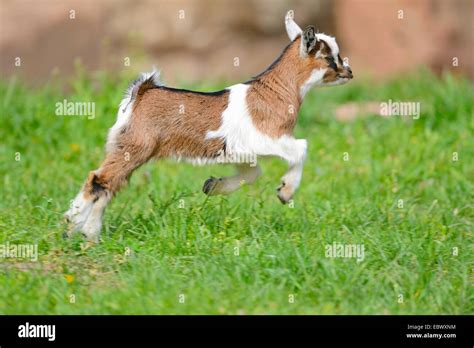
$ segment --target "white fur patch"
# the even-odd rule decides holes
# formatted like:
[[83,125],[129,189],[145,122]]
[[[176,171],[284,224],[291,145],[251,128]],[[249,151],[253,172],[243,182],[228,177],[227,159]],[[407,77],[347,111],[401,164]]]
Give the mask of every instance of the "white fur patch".
[[301,85],[300,90],[300,95],[303,99],[306,94],[312,87],[316,85],[320,85],[327,69],[316,69],[311,72],[311,73],[310,77]]
[[73,227],[73,231],[78,231],[82,229],[88,218],[90,214],[92,209],[93,203],[92,199],[86,199],[82,191],[75,197],[75,198],[71,204],[70,209],[66,212],[64,216],[71,222]]
[[128,123],[132,112],[133,102],[126,98],[121,101],[118,112],[116,123],[110,128],[107,139],[106,146],[106,152],[112,152],[116,147],[116,141],[117,137],[120,132]]
[[102,219],[104,211],[107,205],[110,200],[110,195],[103,195],[95,202],[91,206],[90,212],[88,217],[82,228],[83,233],[87,236],[88,240],[98,242],[99,237],[102,225]]
[[325,83],[321,86],[334,86],[341,85],[346,83],[351,80],[348,78],[340,78],[335,81]]
[[285,174],[281,180],[290,185],[294,191],[299,187],[301,180],[303,168],[304,160],[306,159],[307,151],[307,141],[303,139],[297,140],[298,150],[302,155],[301,157],[301,161],[293,164]]
[[326,42],[331,50],[333,57],[335,60],[336,61],[338,60],[339,50],[339,48],[334,37],[332,37],[323,33],[317,33],[315,35],[318,40],[322,40]]
[[297,162],[301,156],[295,149],[295,144],[296,140],[292,137],[285,135],[279,138],[275,139],[259,131],[254,125],[251,116],[248,111],[246,97],[249,86],[245,84],[237,84],[228,88],[230,92],[228,105],[222,114],[222,122],[220,127],[215,131],[208,131],[206,135],[206,139],[222,138],[225,142],[227,151],[244,156],[250,156],[254,155],[265,156],[277,156],[286,160],[291,163]]
[[293,18],[294,14],[292,10],[291,10],[287,12],[285,19],[285,25],[288,37],[292,41],[298,36],[302,34],[302,30],[301,29],[295,22]]
[[120,132],[128,123],[131,115],[136,94],[141,84],[145,81],[151,77],[153,77],[153,81],[156,86],[162,85],[160,78],[160,73],[154,69],[152,72],[142,73],[137,80],[130,84],[126,92],[124,97],[120,103],[116,122],[110,129],[108,135],[106,146],[106,151],[111,152],[115,149],[117,136]]

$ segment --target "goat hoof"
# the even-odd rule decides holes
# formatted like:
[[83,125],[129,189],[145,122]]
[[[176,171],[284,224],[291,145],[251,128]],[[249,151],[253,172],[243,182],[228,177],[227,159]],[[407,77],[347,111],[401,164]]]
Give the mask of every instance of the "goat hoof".
[[218,181],[221,180],[212,176],[211,177],[207,179],[204,183],[202,190],[206,195],[210,195],[214,189],[217,184]]
[[285,182],[281,182],[283,183],[277,188],[277,196],[280,201],[282,204],[286,204],[292,199],[293,195],[293,191],[289,185],[288,186]]

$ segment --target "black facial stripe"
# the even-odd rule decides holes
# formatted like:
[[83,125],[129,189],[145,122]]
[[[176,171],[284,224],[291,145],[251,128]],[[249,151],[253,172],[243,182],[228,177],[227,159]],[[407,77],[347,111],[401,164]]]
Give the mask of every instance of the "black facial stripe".
[[328,62],[330,68],[334,70],[337,70],[337,66],[335,62],[333,57],[326,57],[326,61]]

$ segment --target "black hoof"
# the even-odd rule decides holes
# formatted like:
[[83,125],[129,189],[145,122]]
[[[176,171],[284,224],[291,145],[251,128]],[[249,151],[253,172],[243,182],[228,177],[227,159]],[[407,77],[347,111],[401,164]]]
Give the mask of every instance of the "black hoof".
[[280,201],[282,204],[286,204],[290,201],[292,197],[283,197],[283,193],[281,191],[286,185],[285,181],[284,183],[283,181],[282,184],[278,187],[276,191],[277,191],[277,196]]
[[202,191],[207,195],[209,195],[215,187],[217,182],[219,179],[216,178],[212,176],[210,178],[206,180],[203,186]]
[[277,195],[277,196],[281,203],[285,205],[286,204],[289,202],[283,198],[279,195]]

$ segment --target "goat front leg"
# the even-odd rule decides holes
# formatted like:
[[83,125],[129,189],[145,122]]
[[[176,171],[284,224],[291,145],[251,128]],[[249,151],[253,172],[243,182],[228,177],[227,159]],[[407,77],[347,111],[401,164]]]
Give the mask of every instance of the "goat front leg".
[[240,164],[236,165],[237,173],[236,175],[232,176],[218,178],[212,177],[206,180],[203,186],[203,192],[207,195],[229,194],[236,190],[245,184],[250,184],[254,183],[257,178],[261,175],[261,168],[257,165],[251,166],[248,164]]
[[292,198],[296,190],[299,186],[301,181],[304,164],[306,158],[307,150],[307,141],[304,139],[295,139],[292,147],[292,151],[286,154],[285,158],[289,164],[289,168],[281,180],[281,185],[277,189],[277,195],[281,203],[285,204],[289,202]]

